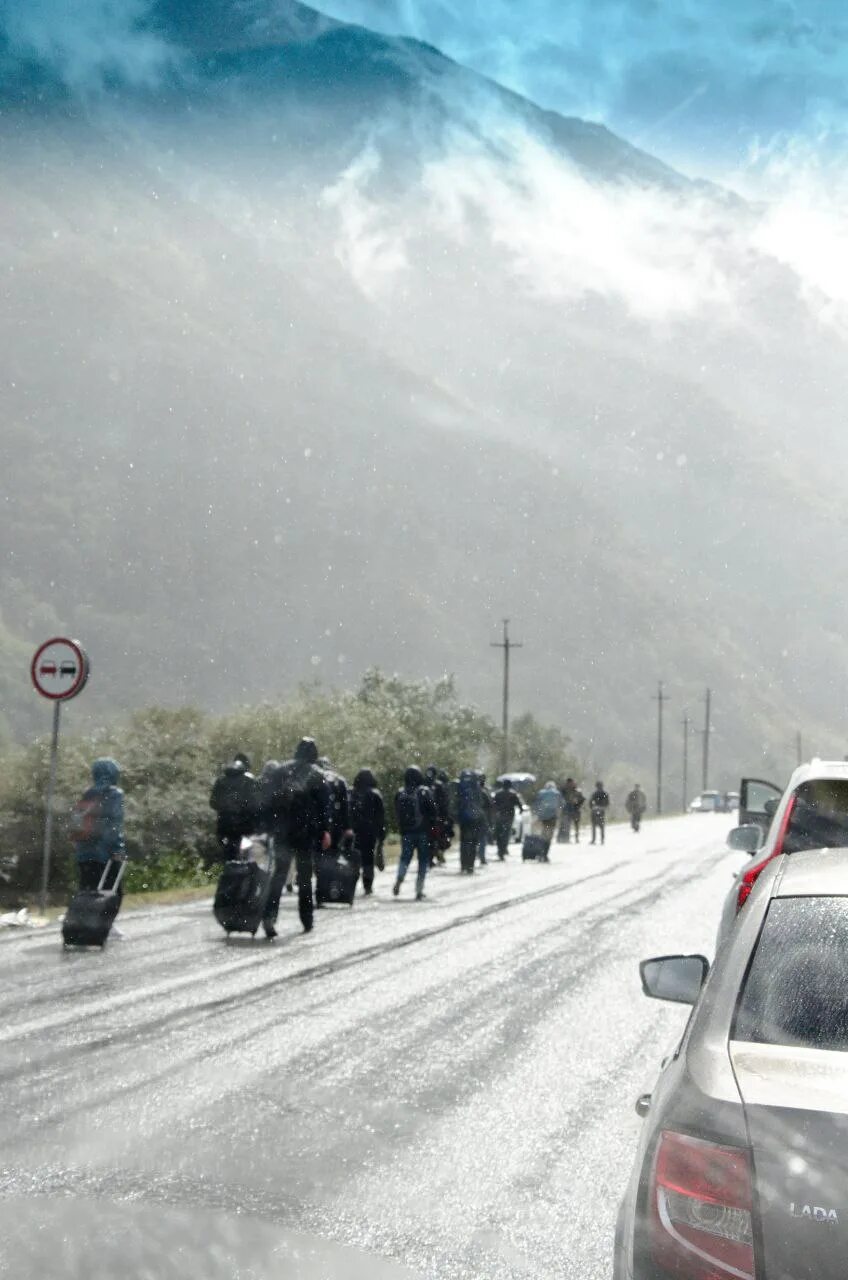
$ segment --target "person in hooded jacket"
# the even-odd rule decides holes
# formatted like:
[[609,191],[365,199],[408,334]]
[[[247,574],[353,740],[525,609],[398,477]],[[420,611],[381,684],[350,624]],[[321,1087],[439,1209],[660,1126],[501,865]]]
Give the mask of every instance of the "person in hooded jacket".
[[436,805],[432,793],[424,783],[424,777],[419,767],[411,766],[405,770],[404,787],[398,790],[395,797],[395,807],[401,838],[401,851],[396,882],[393,888],[393,896],[398,896],[415,852],[418,859],[416,887],[416,900],[425,898],[424,888],[430,857],[430,830],[437,815]]
[[[115,884],[120,862],[125,857],[124,826],[124,794],[118,785],[120,778],[120,766],[113,758],[103,757],[95,760],[91,765],[92,786],[86,790],[75,808],[75,820],[79,829],[74,835],[79,889],[96,889],[107,866],[111,865],[104,887],[108,889]],[[119,901],[122,894],[122,887],[119,883],[117,890]]]
[[499,782],[493,797],[493,805],[495,816],[494,834],[500,861],[504,860],[508,853],[508,848],[514,820],[516,813],[521,813],[523,806],[517,791],[510,784],[508,779],[504,777]]
[[240,752],[223,770],[213,785],[209,801],[210,807],[217,813],[216,836],[224,860],[238,860],[240,855],[242,837],[254,834],[257,826],[259,797],[257,782],[250,770],[250,759]]
[[447,775],[434,765],[430,765],[425,772],[425,781],[433,796],[436,808],[436,817],[430,833],[431,841],[431,863],[445,864],[445,852],[449,848],[453,834],[450,811],[450,798],[447,783]]
[[350,821],[361,862],[362,884],[365,895],[370,896],[373,891],[376,849],[385,840],[387,832],[384,800],[378,788],[376,779],[372,771],[366,768],[359,771],[354,780],[350,801]]
[[320,757],[317,762],[324,775],[330,791],[331,799],[331,850],[335,852],[340,849],[345,838],[351,834],[349,789],[345,778],[333,768],[327,757]]
[[563,806],[563,799],[562,794],[554,781],[550,779],[537,794],[534,803],[534,811],[540,825],[542,836],[546,843],[547,850],[544,860],[548,859],[550,847],[557,829],[557,822]]
[[605,829],[607,813],[610,806],[610,796],[604,787],[603,782],[598,780],[589,800],[592,829],[591,844],[596,844],[596,839],[599,834],[601,844],[605,844]]
[[265,934],[270,939],[276,938],[276,923],[280,900],[293,857],[297,868],[299,916],[305,933],[312,930],[314,921],[313,875],[315,857],[331,847],[332,798],[329,786],[318,764],[318,750],[313,739],[305,738],[299,743],[293,760],[284,763],[268,775],[261,799],[261,825],[273,839],[274,865],[263,923]]
[[486,784],[486,775],[482,770],[479,774],[480,786],[480,793],[482,805],[482,820],[479,839],[478,854],[480,865],[488,865],[487,854],[487,849],[491,836],[492,831],[494,807],[492,794]]

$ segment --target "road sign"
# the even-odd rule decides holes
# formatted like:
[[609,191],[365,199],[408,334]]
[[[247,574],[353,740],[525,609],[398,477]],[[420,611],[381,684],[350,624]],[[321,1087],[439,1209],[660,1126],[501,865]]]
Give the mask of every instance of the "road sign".
[[31,662],[31,681],[40,695],[54,702],[66,701],[74,697],[84,688],[89,676],[89,662],[86,654],[78,642],[68,638],[55,637],[40,646]]

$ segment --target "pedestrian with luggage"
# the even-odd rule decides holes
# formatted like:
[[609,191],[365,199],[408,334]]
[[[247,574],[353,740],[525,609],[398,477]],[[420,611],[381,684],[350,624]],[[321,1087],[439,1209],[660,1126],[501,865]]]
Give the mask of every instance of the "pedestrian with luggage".
[[418,767],[410,766],[405,770],[404,785],[395,795],[395,808],[401,839],[401,852],[396,880],[393,889],[394,896],[398,896],[412,859],[413,854],[417,854],[416,901],[425,898],[424,888],[430,857],[429,833],[436,816],[436,807],[432,793],[424,784],[424,776]]
[[499,782],[493,796],[494,824],[494,832],[499,858],[502,862],[506,858],[515,816],[522,811],[522,802],[517,792],[510,784],[508,778],[504,777]]
[[460,774],[457,785],[457,817],[460,830],[460,874],[473,874],[479,849],[484,819],[484,805],[478,773],[471,769],[465,769]]
[[276,925],[280,899],[293,858],[297,869],[299,915],[304,932],[311,932],[314,922],[313,875],[316,857],[331,847],[332,808],[333,802],[329,785],[318,763],[318,750],[313,739],[304,737],[298,745],[293,759],[279,766],[267,779],[261,802],[262,826],[274,840],[274,864],[263,920],[264,933],[270,940],[277,936]]
[[384,800],[377,786],[377,781],[372,771],[366,768],[359,771],[354,780],[350,801],[350,820],[357,848],[360,856],[363,891],[369,897],[373,891],[376,852],[386,838],[387,832]]
[[604,788],[602,781],[597,781],[589,800],[592,829],[592,835],[590,843],[594,845],[599,835],[602,846],[605,842],[605,828],[607,812],[610,806],[610,798],[608,793]]
[[632,829],[635,833],[639,832],[642,819],[647,807],[647,799],[638,782],[626,797],[625,807],[630,817]]
[[217,814],[216,834],[223,861],[239,860],[242,839],[256,833],[258,814],[258,784],[250,770],[250,759],[242,753],[238,753],[231,762],[225,766],[213,785],[209,801],[210,806]]
[[537,793],[534,805],[534,811],[541,829],[541,834],[546,844],[545,861],[549,860],[550,846],[556,833],[558,819],[563,807],[563,796],[555,782],[551,780]]
[[[71,811],[70,834],[75,847],[79,890],[69,903],[63,923],[63,942],[72,945],[104,945],[120,908],[123,894],[122,879],[125,863],[124,818],[124,795],[119,785],[121,768],[110,756],[95,759],[91,767],[92,783]],[[116,927],[115,933],[119,938],[123,936]]]
[[346,781],[342,775],[332,767],[327,757],[321,757],[317,762],[329,787],[331,798],[331,851],[338,852],[344,842],[348,841],[351,835],[349,789]]

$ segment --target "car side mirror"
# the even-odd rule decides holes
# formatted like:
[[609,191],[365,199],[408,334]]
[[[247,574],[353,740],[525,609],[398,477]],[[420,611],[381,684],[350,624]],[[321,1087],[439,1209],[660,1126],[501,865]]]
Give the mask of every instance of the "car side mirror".
[[764,840],[761,828],[755,824],[747,824],[732,829],[728,835],[727,842],[730,849],[751,855],[755,853],[762,847]]
[[639,968],[644,994],[652,998],[693,1005],[696,1001],[709,971],[709,963],[704,956],[695,954],[659,957],[641,961]]

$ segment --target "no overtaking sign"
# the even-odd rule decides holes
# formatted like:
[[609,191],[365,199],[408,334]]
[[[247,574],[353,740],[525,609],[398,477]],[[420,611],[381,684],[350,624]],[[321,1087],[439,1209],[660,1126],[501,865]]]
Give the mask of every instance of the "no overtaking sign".
[[87,656],[77,641],[57,636],[41,645],[32,660],[31,669],[32,682],[40,695],[54,702],[66,701],[74,697],[85,687],[89,674],[89,664]]

